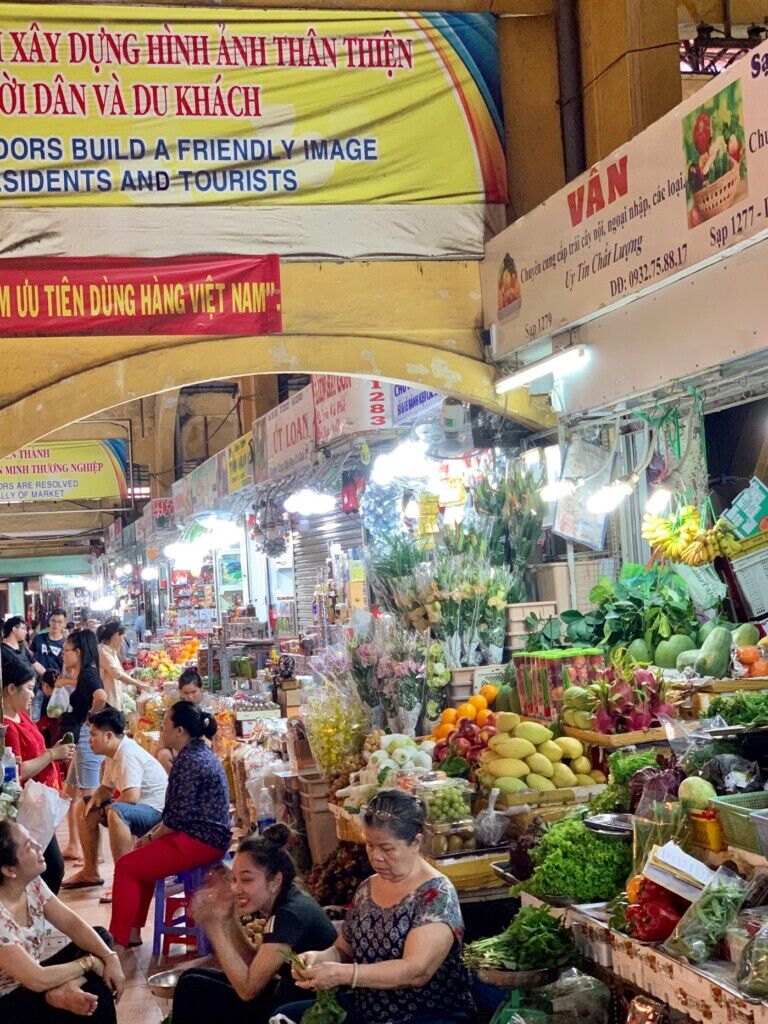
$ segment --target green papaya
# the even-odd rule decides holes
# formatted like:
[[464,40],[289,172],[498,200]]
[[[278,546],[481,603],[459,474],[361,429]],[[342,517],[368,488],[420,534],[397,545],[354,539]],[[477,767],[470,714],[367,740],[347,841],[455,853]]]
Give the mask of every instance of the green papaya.
[[699,630],[697,638],[699,646],[702,647],[707,638],[715,628],[724,627],[731,631],[737,628],[737,624],[721,619],[713,618],[702,625]]
[[654,662],[659,668],[672,669],[676,667],[678,656],[687,651],[695,649],[697,645],[694,639],[688,635],[676,634],[667,639],[660,642],[656,649]]
[[694,667],[696,661],[701,653],[701,649],[693,649],[684,652],[679,655],[678,656],[675,667],[678,672],[682,672],[685,668]]
[[730,656],[732,640],[731,631],[725,626],[721,625],[715,627],[709,634],[702,645],[699,656],[694,663],[694,668],[698,675],[718,679],[726,678],[730,663]]
[[638,663],[651,663],[651,653],[644,639],[639,638],[632,641],[627,648],[627,656]]
[[760,631],[756,626],[750,623],[742,623],[732,633],[732,641],[737,647],[752,646],[756,645],[760,638]]

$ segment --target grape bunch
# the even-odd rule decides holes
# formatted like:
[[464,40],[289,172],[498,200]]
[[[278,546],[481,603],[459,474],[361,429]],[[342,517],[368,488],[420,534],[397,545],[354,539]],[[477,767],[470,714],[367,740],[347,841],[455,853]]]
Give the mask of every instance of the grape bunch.
[[432,822],[455,821],[468,817],[469,812],[463,790],[460,786],[449,785],[437,788],[424,794],[423,798],[427,812],[427,819]]

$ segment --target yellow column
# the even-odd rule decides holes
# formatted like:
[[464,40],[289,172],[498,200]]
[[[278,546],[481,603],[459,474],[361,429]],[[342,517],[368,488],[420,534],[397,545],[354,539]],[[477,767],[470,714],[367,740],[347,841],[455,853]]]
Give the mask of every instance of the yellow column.
[[[502,16],[498,22],[500,63],[510,198],[510,220],[520,217],[545,200],[565,184],[559,104],[559,89],[554,14],[550,11],[529,16]],[[547,3],[540,3],[539,8],[552,7]]]
[[593,164],[661,117],[681,100],[677,8],[675,0],[579,0],[579,11],[586,150],[587,164]]

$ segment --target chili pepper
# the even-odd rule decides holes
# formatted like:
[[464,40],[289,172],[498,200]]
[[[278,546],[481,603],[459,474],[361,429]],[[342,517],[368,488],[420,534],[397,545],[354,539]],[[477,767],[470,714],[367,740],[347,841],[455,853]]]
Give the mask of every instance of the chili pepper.
[[628,933],[633,937],[641,941],[654,942],[661,942],[665,940],[671,935],[680,919],[680,915],[666,903],[650,901],[637,906],[637,913],[630,913],[636,908],[630,907],[627,912]]

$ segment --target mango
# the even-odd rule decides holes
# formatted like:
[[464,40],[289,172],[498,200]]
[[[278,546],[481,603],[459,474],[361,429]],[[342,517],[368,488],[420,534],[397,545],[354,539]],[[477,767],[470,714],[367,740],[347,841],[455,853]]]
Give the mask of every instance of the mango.
[[523,760],[512,758],[500,758],[487,764],[487,768],[495,778],[511,777],[518,778],[524,778],[530,771],[529,767]]
[[553,738],[553,733],[542,724],[529,721],[522,721],[514,730],[515,737],[528,740],[536,747]]
[[509,757],[523,759],[535,753],[536,749],[533,744],[526,740],[514,738],[502,733],[492,737],[489,743],[489,747],[496,753],[503,757]]
[[496,727],[500,733],[511,733],[521,722],[521,716],[513,712],[499,712],[496,717]]
[[589,775],[592,769],[592,764],[588,758],[582,756],[572,760],[569,767],[577,775],[581,774],[584,775]]
[[736,628],[732,633],[732,641],[737,647],[748,646],[753,646],[757,644],[760,637],[759,629],[751,623],[743,623]]
[[525,759],[526,763],[532,773],[549,778],[553,776],[553,763],[547,757],[540,753],[534,753]]
[[574,738],[568,737],[559,737],[553,741],[563,752],[564,757],[571,759],[579,758],[583,755],[584,749],[580,741]]
[[491,749],[486,749],[481,753],[479,760],[482,765],[486,765],[495,760],[498,760],[500,755],[496,753]]
[[527,787],[524,780],[516,777],[503,777],[494,780],[493,787],[499,789],[501,793],[508,795],[527,789]]
[[575,773],[563,763],[557,763],[553,765],[553,771],[552,780],[556,788],[561,789],[569,788],[575,786],[577,782]]
[[607,783],[607,779],[606,775],[602,772],[598,770],[594,770],[589,773],[593,781],[598,784],[603,784]]
[[590,775],[577,773],[576,776],[576,781],[578,786],[591,786],[595,785],[595,781]]
[[564,755],[561,746],[551,740],[547,740],[537,746],[537,752],[543,755],[549,760],[554,763],[562,760]]
[[530,773],[525,779],[525,783],[528,789],[542,791],[552,791],[556,788],[551,780],[535,773]]

